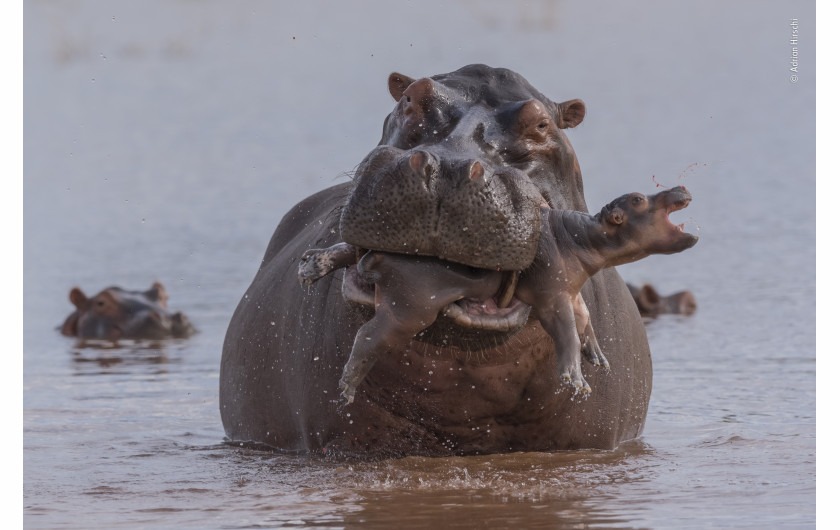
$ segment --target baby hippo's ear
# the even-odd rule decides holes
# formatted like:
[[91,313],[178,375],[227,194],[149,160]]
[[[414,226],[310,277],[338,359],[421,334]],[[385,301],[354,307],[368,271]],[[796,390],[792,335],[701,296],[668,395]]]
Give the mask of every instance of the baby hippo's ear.
[[625,221],[624,211],[619,208],[614,208],[610,210],[607,216],[607,220],[612,224],[616,225],[620,225]]

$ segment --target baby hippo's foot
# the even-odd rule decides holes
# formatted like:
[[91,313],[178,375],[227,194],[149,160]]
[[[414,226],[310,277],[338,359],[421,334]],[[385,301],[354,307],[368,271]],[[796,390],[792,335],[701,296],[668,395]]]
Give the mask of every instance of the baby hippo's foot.
[[574,361],[569,365],[560,367],[560,377],[562,381],[573,386],[576,394],[579,393],[587,394],[591,393],[591,388],[582,376],[579,361]]
[[598,342],[593,338],[584,342],[581,349],[582,356],[589,362],[595,366],[603,366],[608,372],[610,369],[610,364],[600,348]]
[[347,400],[347,404],[353,403],[356,391],[357,385],[349,382],[343,377],[342,378],[339,383],[339,387],[341,391],[341,395]]
[[300,260],[298,270],[298,279],[301,285],[312,285],[313,283],[334,270],[334,263],[326,249],[309,249],[303,255]]

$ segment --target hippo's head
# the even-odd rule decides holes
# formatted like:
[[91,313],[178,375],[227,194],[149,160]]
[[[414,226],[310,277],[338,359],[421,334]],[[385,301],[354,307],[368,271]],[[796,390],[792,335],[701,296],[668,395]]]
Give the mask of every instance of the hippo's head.
[[603,231],[616,247],[621,249],[621,254],[629,258],[621,262],[633,261],[652,254],[670,254],[680,252],[694,246],[698,240],[698,236],[684,231],[683,224],[675,225],[668,219],[671,213],[686,208],[692,199],[691,195],[683,185],[648,196],[638,193],[625,194],[606,205],[597,216],[601,224]]
[[514,271],[524,269],[534,260],[540,229],[540,205],[586,211],[580,171],[574,151],[562,129],[577,126],[585,115],[584,103],[578,99],[556,104],[532,87],[523,77],[511,71],[473,64],[451,73],[415,80],[399,73],[390,74],[387,87],[398,104],[385,120],[381,143],[363,160],[355,174],[355,186],[343,210],[340,227],[342,240],[362,248],[391,252],[426,255],[479,268]]
[[666,296],[660,295],[658,291],[650,284],[644,284],[640,287],[636,287],[630,284],[627,284],[631,294],[638,308],[641,315],[647,317],[655,317],[661,314],[669,314],[690,315],[694,314],[697,309],[697,302],[693,294],[689,291],[682,291]]
[[179,312],[169,314],[166,310],[167,295],[163,286],[156,281],[148,291],[130,291],[117,287],[110,287],[89,298],[76,286],[70,292],[69,297],[76,309],[65,321],[61,329],[62,334],[87,339],[115,340],[128,339],[136,340],[149,339],[184,338],[196,332],[186,316]]

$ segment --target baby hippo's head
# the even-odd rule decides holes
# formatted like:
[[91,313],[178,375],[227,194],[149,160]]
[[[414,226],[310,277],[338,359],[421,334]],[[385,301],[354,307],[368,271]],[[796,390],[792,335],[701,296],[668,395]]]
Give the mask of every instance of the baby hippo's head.
[[635,254],[670,254],[680,252],[694,246],[698,240],[698,236],[685,232],[683,224],[675,225],[668,219],[671,213],[687,207],[692,198],[690,194],[684,186],[678,186],[647,197],[640,193],[630,193],[617,198],[604,207],[599,215],[602,228],[614,243],[623,247],[632,254],[634,259],[641,257]]

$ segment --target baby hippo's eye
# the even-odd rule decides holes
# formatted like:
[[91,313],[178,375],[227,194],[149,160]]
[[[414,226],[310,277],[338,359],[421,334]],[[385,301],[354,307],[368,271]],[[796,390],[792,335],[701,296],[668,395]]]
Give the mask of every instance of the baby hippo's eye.
[[632,199],[632,204],[634,205],[638,205],[642,203],[643,202],[643,198],[640,196],[634,196]]

